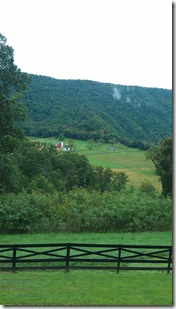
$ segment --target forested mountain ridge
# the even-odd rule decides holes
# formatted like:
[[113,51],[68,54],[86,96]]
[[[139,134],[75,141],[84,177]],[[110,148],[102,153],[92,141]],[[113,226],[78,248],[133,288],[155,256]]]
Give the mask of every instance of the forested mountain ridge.
[[91,139],[107,141],[114,138],[119,141],[128,145],[136,141],[140,141],[144,143],[154,143],[167,136],[171,136],[172,132],[172,91],[167,89],[149,88],[134,86],[126,86],[103,83],[86,80],[58,80],[50,77],[34,75],[30,75],[31,81],[27,91],[25,91],[23,99],[24,103],[27,108],[27,118],[22,125],[26,135],[43,137],[58,136],[62,133],[67,137],[81,139]]

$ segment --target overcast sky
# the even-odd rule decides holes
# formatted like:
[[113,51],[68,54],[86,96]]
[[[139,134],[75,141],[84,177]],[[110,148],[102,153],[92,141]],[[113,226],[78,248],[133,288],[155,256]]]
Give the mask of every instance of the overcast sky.
[[14,48],[15,64],[24,72],[53,77],[60,79],[86,79],[124,85],[133,85],[172,89],[172,0],[166,0],[53,0],[0,0],[0,31],[7,39],[7,44]]

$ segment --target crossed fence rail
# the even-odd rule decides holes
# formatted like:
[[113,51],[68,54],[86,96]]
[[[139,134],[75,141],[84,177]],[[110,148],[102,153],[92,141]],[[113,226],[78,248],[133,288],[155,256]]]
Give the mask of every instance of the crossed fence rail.
[[168,274],[172,269],[172,246],[158,246],[136,245],[95,244],[65,243],[53,244],[24,244],[0,245],[0,270],[12,270],[14,273],[16,270],[33,269],[64,269],[67,271],[70,269],[104,269],[115,270],[118,272],[121,270],[152,270],[167,271]]

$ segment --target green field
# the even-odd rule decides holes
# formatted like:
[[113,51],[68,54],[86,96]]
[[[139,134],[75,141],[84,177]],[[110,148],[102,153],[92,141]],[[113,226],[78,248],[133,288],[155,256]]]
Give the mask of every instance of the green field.
[[[147,180],[153,185],[154,185],[157,190],[161,191],[161,185],[159,181],[159,177],[155,174],[155,168],[153,162],[150,160],[146,159],[146,152],[135,148],[130,148],[123,145],[119,143],[114,144],[113,147],[116,148],[116,151],[110,150],[105,149],[111,145],[107,144],[101,144],[95,143],[92,145],[92,149],[90,149],[90,143],[86,141],[76,140],[72,140],[74,143],[74,148],[78,153],[86,156],[91,164],[97,166],[101,166],[105,168],[109,167],[117,171],[122,171],[126,173],[129,177],[129,181],[128,185],[139,187],[142,181]],[[32,138],[32,140],[38,141],[44,143],[49,143],[53,145],[58,141],[58,139],[52,138]],[[64,144],[68,144],[68,139],[64,139]]]
[[116,272],[102,271],[75,270],[67,273],[63,271],[50,271],[18,272],[14,274],[8,273],[1,273],[1,283],[0,304],[5,305],[34,305],[32,306],[40,305],[44,306],[45,305],[80,305],[85,306],[102,305],[142,305],[153,306],[158,305],[162,306],[167,305],[172,305],[172,278],[171,274],[161,273],[146,273],[142,272],[138,273],[132,272],[122,272],[118,274]]
[[[96,270],[74,270],[67,272],[59,270],[60,271],[17,271],[16,273],[6,272],[1,272],[0,277],[1,283],[0,304],[5,305],[69,305],[87,305],[91,306],[96,305],[125,305],[140,305],[155,306],[172,305],[172,274],[163,273],[159,271],[122,271],[118,274],[116,271]],[[121,234],[113,233],[72,233],[12,235],[0,235],[0,243],[5,244],[16,243],[41,243],[74,242],[93,243],[136,244],[170,245],[172,242],[172,236],[171,232],[154,232],[150,233],[125,233]]]
[[172,235],[171,231],[167,232],[152,232],[130,233],[60,233],[24,234],[8,234],[0,235],[0,244],[13,244],[47,243],[73,242],[82,243],[90,243],[97,244],[95,243],[110,244],[116,244],[151,245],[172,245]]

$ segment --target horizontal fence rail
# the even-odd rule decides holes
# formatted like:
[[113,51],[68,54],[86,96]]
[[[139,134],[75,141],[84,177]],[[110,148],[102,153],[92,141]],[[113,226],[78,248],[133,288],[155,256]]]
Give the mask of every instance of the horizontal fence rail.
[[170,272],[172,269],[172,246],[157,246],[137,245],[93,244],[67,243],[60,243],[56,244],[32,244],[0,245],[0,270],[12,270],[12,271],[28,269],[64,269],[68,271],[70,269],[106,269],[115,270],[118,272],[121,270],[157,270]]

